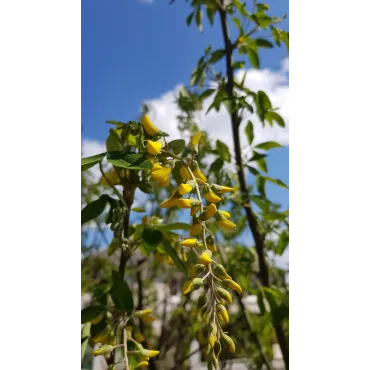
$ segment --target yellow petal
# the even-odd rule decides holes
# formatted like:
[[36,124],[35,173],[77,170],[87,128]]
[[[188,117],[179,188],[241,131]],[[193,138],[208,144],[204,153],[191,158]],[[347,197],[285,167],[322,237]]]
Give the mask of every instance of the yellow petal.
[[142,361],[139,363],[138,364],[135,369],[139,369],[148,367],[149,365],[150,364],[146,361]]
[[195,238],[191,239],[186,239],[179,244],[186,247],[195,247],[195,246],[197,243],[197,239],[193,239]]
[[142,120],[142,124],[145,131],[148,135],[153,136],[159,133],[160,132],[158,128],[153,124],[148,115],[144,115]]
[[213,204],[211,204],[207,207],[206,214],[207,219],[208,219],[214,216],[217,211],[217,209],[216,205],[212,203]]
[[196,133],[191,139],[191,143],[190,141],[191,146],[196,146],[198,145],[202,134],[200,133],[202,132],[200,132]]
[[199,209],[199,207],[194,207],[194,205],[191,209],[190,214],[190,216],[195,216]]
[[208,249],[213,252],[217,252],[217,250],[216,246],[211,244],[212,245],[209,245],[207,244]]
[[178,190],[178,191],[180,195],[184,195],[192,191],[193,189],[193,187],[189,184],[180,184]]
[[218,225],[222,227],[223,229],[228,230],[235,228],[236,226],[235,224],[228,220],[220,219],[222,220],[217,221]]
[[194,169],[193,173],[195,177],[196,178],[197,178],[203,181],[203,182],[207,182],[207,179],[200,170],[199,168],[195,170]]
[[160,352],[160,351],[144,349],[141,349],[140,352],[141,355],[145,357],[152,357],[157,356]]
[[[113,170],[105,174],[109,181],[114,185],[119,185],[120,183],[120,179],[115,169],[113,169]],[[105,178],[103,176],[101,179],[101,184],[109,186],[107,185],[109,185]]]
[[211,191],[212,192],[208,192],[204,194],[205,199],[210,202],[212,203],[216,203],[222,200],[221,199],[221,198],[217,196],[217,194]]
[[180,168],[180,174],[183,180],[191,180],[192,178],[192,177],[185,166],[183,164]]
[[145,323],[150,323],[156,320],[157,319],[153,316],[145,316],[140,319]]
[[167,167],[163,167],[165,168],[159,169],[151,173],[151,178],[155,181],[161,182],[165,182],[169,177],[171,172],[171,168]]
[[177,199],[177,206],[180,208],[191,208],[192,206],[192,200],[190,199]]
[[152,171],[153,172],[155,171],[164,168],[157,162],[153,164]]
[[139,342],[141,343],[142,342],[146,339],[145,338],[141,332],[139,331],[137,332],[135,332],[134,335],[134,339]]
[[159,184],[160,187],[168,187],[170,183],[170,179],[169,177],[164,181],[160,181]]
[[217,311],[224,321],[227,323],[229,322],[229,316],[227,311],[225,307],[221,304],[217,304]]
[[160,208],[169,208],[173,207],[177,205],[177,199],[175,198],[171,197],[169,198],[160,204]]
[[221,210],[218,211],[225,217],[229,219],[231,216],[229,212]]
[[193,280],[188,280],[190,281],[185,282],[182,288],[182,294],[184,295],[190,292],[192,288],[193,284]]
[[136,311],[134,315],[139,318],[151,315],[153,311],[152,309],[147,309],[143,310],[140,310]]
[[211,263],[212,261],[211,256],[206,252],[204,252],[199,256],[198,261],[200,264],[207,265]]
[[190,236],[195,236],[199,235],[202,231],[202,227],[201,224],[194,224],[196,225],[192,225],[190,231]]
[[242,290],[241,286],[231,279],[224,279],[222,282],[223,285],[231,289],[240,293],[242,292]]
[[147,145],[147,149],[148,153],[154,156],[161,152],[162,147],[162,144],[160,142],[156,142],[151,140],[148,140]]

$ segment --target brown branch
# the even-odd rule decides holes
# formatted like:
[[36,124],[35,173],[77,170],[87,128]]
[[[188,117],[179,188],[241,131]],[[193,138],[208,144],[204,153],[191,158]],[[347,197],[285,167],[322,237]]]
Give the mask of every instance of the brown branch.
[[[244,207],[249,227],[253,236],[258,257],[259,267],[259,275],[263,286],[270,287],[269,278],[269,273],[265,255],[264,237],[259,230],[257,220],[252,210],[250,203],[250,198],[245,177],[243,163],[241,153],[241,148],[239,130],[241,119],[238,115],[235,105],[234,94],[234,72],[232,67],[233,61],[233,46],[229,35],[226,12],[224,6],[224,0],[221,0],[221,5],[218,10],[219,10],[221,24],[226,54],[227,90],[228,97],[231,102],[231,118],[234,147],[238,178],[240,187],[244,202],[249,205]],[[289,370],[289,350],[288,346],[281,323],[275,323],[274,326],[279,344],[282,352],[286,370]]]

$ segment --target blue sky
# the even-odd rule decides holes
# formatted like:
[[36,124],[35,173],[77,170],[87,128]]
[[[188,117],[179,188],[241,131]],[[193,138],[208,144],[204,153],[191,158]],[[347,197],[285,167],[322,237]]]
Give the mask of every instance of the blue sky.
[[[183,0],[177,0],[170,6],[167,0],[155,0],[150,4],[134,0],[112,0],[105,2],[98,0],[82,0],[82,98],[82,139],[104,142],[109,127],[104,121],[111,119],[126,121],[137,118],[143,101],[154,101],[162,105],[161,97],[168,92],[173,91],[177,85],[189,82],[191,73],[203,51],[209,44],[213,44],[215,49],[222,47],[221,31],[216,17],[214,27],[209,27],[206,18],[203,35],[194,25],[186,27],[185,20],[190,11],[190,5]],[[279,178],[289,184],[289,148],[271,150],[268,160],[269,176]],[[286,49],[277,47],[260,53],[261,68],[280,74],[282,60],[287,57]],[[288,192],[274,185],[268,185],[269,194],[273,200],[288,206]],[[288,0],[270,1],[270,14],[281,16],[288,13]],[[288,20],[279,26],[288,31]],[[290,73],[286,70],[284,76],[288,79]],[[232,28],[232,35],[236,34]]]

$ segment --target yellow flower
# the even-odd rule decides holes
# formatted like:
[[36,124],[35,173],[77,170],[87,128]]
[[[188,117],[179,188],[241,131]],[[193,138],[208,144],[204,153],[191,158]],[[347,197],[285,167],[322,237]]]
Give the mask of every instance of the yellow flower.
[[149,365],[150,364],[146,361],[142,361],[139,363],[138,364],[135,369],[139,369],[148,367]]
[[228,275],[225,269],[222,265],[218,264],[217,264],[213,267],[213,271],[216,275],[218,277],[222,279],[232,279],[231,276]]
[[183,286],[182,290],[182,294],[184,295],[190,292],[190,291],[199,289],[203,284],[203,280],[200,278],[194,278],[194,279],[187,281]]
[[152,170],[153,173],[155,171],[164,168],[157,162],[156,161],[153,165]]
[[163,167],[163,168],[153,171],[152,170],[151,177],[154,181],[163,182],[167,181],[167,180],[169,177],[171,172],[171,168],[167,167]]
[[214,345],[216,338],[214,334],[211,334],[208,341],[212,348],[214,347]]
[[184,199],[182,198],[177,200],[177,206],[180,208],[190,208],[194,206],[196,206],[200,204],[200,201],[198,199],[194,199],[190,198],[191,199]]
[[212,253],[208,250],[204,252],[199,256],[198,261],[199,264],[208,265],[212,262],[211,255],[212,257]]
[[202,134],[200,133],[202,132],[197,132],[191,139],[191,143],[190,141],[191,146],[196,146],[198,145]]
[[221,199],[221,198],[217,196],[217,194],[211,191],[210,191],[206,193],[205,192],[204,196],[206,200],[212,203],[216,203],[222,200]]
[[199,235],[202,231],[202,225],[200,224],[195,224],[191,226],[190,232],[190,236],[194,237],[195,236]]
[[161,352],[156,350],[140,349],[140,354],[145,357],[149,357],[149,358],[157,356],[157,355]]
[[229,321],[229,316],[227,311],[225,307],[221,304],[217,304],[217,311],[218,313],[227,324]]
[[160,208],[170,208],[176,206],[177,204],[178,199],[172,196],[160,204]]
[[139,331],[133,333],[135,334],[133,335],[135,340],[141,343],[142,342],[146,339],[145,338],[143,334]]
[[236,225],[230,221],[226,219],[221,219],[217,221],[218,225],[222,228],[226,230],[228,230],[232,229],[236,227]]
[[193,171],[193,173],[195,177],[196,178],[197,178],[203,181],[203,182],[207,182],[207,179],[204,175],[200,170],[198,167],[197,169]]
[[168,187],[170,182],[170,178],[169,177],[164,181],[160,181],[159,184],[160,187]]
[[193,238],[191,239],[186,239],[179,244],[186,247],[195,247],[198,241],[196,240],[198,239]]
[[162,147],[162,144],[160,142],[156,142],[151,140],[148,140],[147,143],[147,149],[148,153],[154,156],[161,152]]
[[231,187],[223,186],[215,184],[214,184],[211,186],[213,191],[219,193],[223,194],[224,193],[234,191],[235,189]]
[[240,293],[242,292],[242,290],[241,286],[231,279],[224,279],[222,282],[222,283],[224,286],[229,288]]
[[222,215],[228,219],[231,217],[230,213],[226,211],[220,210],[219,211]]
[[217,252],[217,249],[215,245],[207,245],[209,250],[213,252]]
[[217,209],[216,205],[212,203],[212,204],[209,205],[206,210],[206,215],[207,219],[208,219],[214,216],[217,211]]
[[195,216],[199,209],[199,207],[192,207],[190,212],[190,216]]
[[193,190],[193,186],[189,184],[180,184],[178,189],[178,193],[181,195],[184,195],[192,191]]
[[153,316],[145,316],[140,319],[145,323],[150,323],[156,320],[157,319]]
[[180,173],[180,174],[183,180],[191,180],[192,178],[192,177],[189,172],[187,168],[183,165],[181,165],[180,170],[179,169]]
[[[108,178],[113,185],[119,185],[120,183],[120,179],[115,169],[114,169],[104,175]],[[108,183],[104,177],[102,177],[101,180],[101,184],[109,186],[108,185]]]
[[160,132],[158,128],[153,124],[148,115],[144,115],[142,120],[142,124],[145,131],[148,135],[152,136],[156,135]]
[[104,345],[103,347],[99,348],[92,352],[93,355],[96,356],[100,355],[109,354],[115,348],[111,345]]

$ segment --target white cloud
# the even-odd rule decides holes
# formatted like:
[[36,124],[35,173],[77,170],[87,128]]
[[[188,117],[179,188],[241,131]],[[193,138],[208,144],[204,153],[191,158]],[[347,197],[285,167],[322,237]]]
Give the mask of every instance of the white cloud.
[[[253,91],[262,90],[266,92],[270,99],[274,107],[279,108],[278,112],[284,118],[286,125],[285,129],[275,126],[272,128],[268,125],[263,128],[255,115],[248,117],[254,124],[255,143],[260,143],[266,141],[276,141],[284,145],[289,145],[289,108],[288,81],[287,74],[289,70],[289,60],[286,59],[282,62],[280,71],[272,71],[268,69],[260,70],[239,70],[236,74],[236,79],[240,80],[246,71],[245,85]],[[144,101],[150,109],[149,115],[157,126],[164,131],[170,134],[171,138],[177,138],[180,134],[177,128],[177,123],[176,116],[180,113],[175,103],[175,98],[180,88],[180,84],[171,91],[165,93],[157,99]],[[213,110],[206,115],[204,114],[213,100],[212,96],[205,101],[203,110],[197,114],[197,121],[201,129],[207,130],[213,140],[219,139],[223,141],[233,150],[233,145],[230,119],[226,110],[223,106],[219,113]],[[247,142],[244,132],[247,120],[245,120],[240,127],[242,146],[246,148]]]

